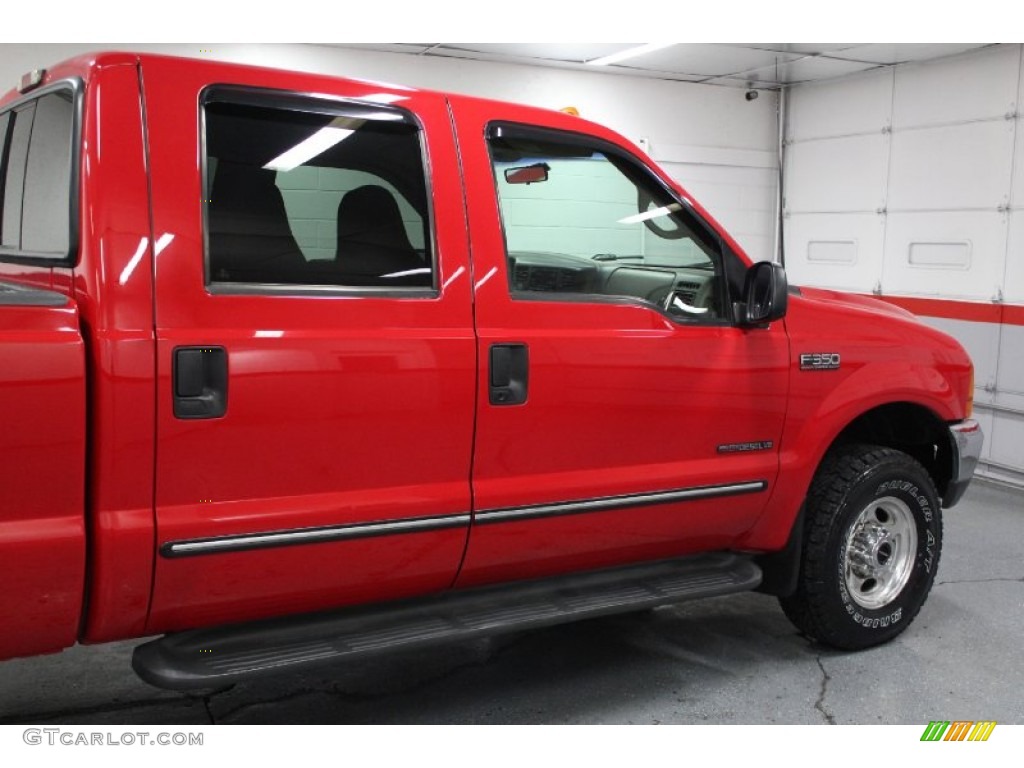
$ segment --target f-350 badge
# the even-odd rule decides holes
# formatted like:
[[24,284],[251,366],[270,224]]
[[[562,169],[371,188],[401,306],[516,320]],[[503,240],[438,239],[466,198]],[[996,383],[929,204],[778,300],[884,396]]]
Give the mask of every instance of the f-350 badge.
[[800,362],[800,370],[835,370],[840,368],[840,353],[802,353],[799,358]]

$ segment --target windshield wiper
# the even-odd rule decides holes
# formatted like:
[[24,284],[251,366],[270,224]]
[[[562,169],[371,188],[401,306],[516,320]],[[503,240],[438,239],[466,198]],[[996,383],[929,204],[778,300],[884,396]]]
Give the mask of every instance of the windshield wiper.
[[622,260],[643,260],[644,257],[640,255],[619,255],[612,253],[600,253],[593,256],[592,259],[596,261],[600,261],[604,262]]

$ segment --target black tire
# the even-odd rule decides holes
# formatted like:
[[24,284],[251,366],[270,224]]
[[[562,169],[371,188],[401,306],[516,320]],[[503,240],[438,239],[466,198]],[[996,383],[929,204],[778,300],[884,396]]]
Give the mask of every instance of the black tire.
[[807,499],[801,566],[795,594],[779,599],[784,612],[800,631],[819,642],[842,649],[858,650],[884,643],[899,635],[916,617],[932,586],[938,566],[942,539],[941,510],[934,484],[924,467],[909,455],[893,449],[866,445],[843,445],[827,455],[813,481]]

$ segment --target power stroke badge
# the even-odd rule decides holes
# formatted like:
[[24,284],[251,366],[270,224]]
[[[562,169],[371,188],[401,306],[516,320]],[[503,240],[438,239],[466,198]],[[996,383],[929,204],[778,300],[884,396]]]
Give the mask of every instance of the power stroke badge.
[[799,355],[800,366],[800,370],[836,370],[840,368],[841,357],[839,353],[829,352],[824,353],[803,353]]
[[718,453],[731,453],[770,450],[773,446],[773,441],[755,441],[742,443],[726,444],[720,445],[716,448]]

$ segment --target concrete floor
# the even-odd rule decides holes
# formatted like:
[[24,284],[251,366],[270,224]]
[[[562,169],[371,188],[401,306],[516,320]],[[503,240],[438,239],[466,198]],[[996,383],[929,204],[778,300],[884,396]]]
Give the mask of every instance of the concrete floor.
[[189,696],[153,689],[133,676],[129,663],[133,642],[70,650],[60,655],[0,663],[0,723],[111,724],[308,723],[755,723],[924,724],[931,720],[995,720],[1001,723],[1024,723],[1024,666],[1019,661],[1024,625],[1024,495],[976,482],[958,507],[946,512],[945,546],[935,588],[914,624],[889,645],[861,653],[837,653],[813,645],[795,633],[772,597],[750,594],[700,601],[637,615],[611,618],[343,666],[244,683],[208,696]]

